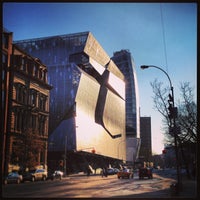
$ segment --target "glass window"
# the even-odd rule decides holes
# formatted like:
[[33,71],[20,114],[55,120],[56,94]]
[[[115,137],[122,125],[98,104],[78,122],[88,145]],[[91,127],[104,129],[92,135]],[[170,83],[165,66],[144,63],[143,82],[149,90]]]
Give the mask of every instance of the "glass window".
[[45,111],[46,110],[46,106],[47,98],[45,95],[40,94],[39,97],[39,105],[38,105],[41,110]]
[[37,91],[35,90],[31,90],[30,92],[29,105],[34,106],[36,106],[37,95]]
[[31,124],[33,131],[34,134],[36,129],[37,131],[37,116],[36,115],[32,115],[31,118]]
[[9,34],[5,33],[3,35],[3,42],[4,48],[8,49],[9,43]]

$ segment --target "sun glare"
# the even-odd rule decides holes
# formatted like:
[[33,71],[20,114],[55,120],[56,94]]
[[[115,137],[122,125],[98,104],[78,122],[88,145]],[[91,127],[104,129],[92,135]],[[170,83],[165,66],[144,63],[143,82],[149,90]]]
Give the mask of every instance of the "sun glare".
[[93,146],[94,144],[98,144],[98,138],[101,137],[100,133],[103,133],[102,127],[94,122],[94,119],[93,119],[85,112],[79,109],[79,112],[77,113],[76,122],[76,129],[77,127],[76,133],[77,141],[80,141],[80,143],[76,145],[78,150],[82,149],[86,149]]
[[109,78],[108,82],[120,95],[124,100],[125,98],[125,83],[120,79],[113,74],[111,73],[109,74]]

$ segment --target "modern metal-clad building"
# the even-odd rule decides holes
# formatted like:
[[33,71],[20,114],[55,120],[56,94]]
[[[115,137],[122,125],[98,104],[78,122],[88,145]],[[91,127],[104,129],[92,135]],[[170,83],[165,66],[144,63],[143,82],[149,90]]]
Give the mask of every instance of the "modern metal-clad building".
[[38,57],[47,65],[49,82],[53,86],[50,95],[49,142],[49,152],[60,152],[61,157],[57,157],[58,160],[62,159],[62,156],[66,156],[67,152],[88,152],[99,156],[126,160],[126,143],[120,144],[125,138],[125,87],[124,76],[90,32],[84,32],[82,33],[72,34],[19,41],[16,44],[32,55]]
[[137,77],[133,59],[129,50],[122,50],[120,51],[114,52],[112,59],[124,75],[126,84],[126,90],[125,94],[126,98],[126,135],[127,141],[126,139],[127,145],[127,160],[131,162],[132,161],[136,160],[137,157],[139,152],[140,144],[140,123],[139,102],[139,95]]

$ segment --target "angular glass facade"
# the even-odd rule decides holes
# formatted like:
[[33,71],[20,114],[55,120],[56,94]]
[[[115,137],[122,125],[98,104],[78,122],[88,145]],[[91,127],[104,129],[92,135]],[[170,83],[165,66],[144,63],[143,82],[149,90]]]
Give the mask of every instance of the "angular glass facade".
[[126,81],[126,132],[127,136],[133,136],[139,138],[140,136],[140,124],[139,105],[139,99],[138,86],[136,73],[133,60],[131,56],[131,53],[127,50],[122,50],[118,52],[115,52],[113,57],[112,58],[112,59],[121,71],[125,77]]
[[127,50],[120,50],[122,51],[114,52],[112,59],[121,71],[125,77],[126,87],[126,125],[127,147],[127,156],[129,161],[131,161],[135,160],[138,155],[139,151],[140,143],[140,122],[139,103],[139,99],[138,84],[137,80],[136,71],[134,65],[133,59],[130,52]]
[[53,87],[50,94],[49,143],[49,151],[60,151],[64,152],[65,148],[69,151],[87,151],[87,149],[95,149],[96,154],[110,157],[118,159],[118,158],[126,160],[126,144],[120,145],[120,152],[119,149],[119,143],[125,139],[125,87],[124,76],[90,32],[64,35],[51,37],[34,39],[20,41],[14,42],[19,46],[32,55],[42,60],[48,67],[48,76],[49,82]]

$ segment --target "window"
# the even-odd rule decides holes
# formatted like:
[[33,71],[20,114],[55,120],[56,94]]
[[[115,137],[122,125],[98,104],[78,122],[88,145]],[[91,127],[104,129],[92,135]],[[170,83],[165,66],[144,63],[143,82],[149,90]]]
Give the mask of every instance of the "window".
[[34,134],[37,129],[37,116],[36,115],[32,115],[31,118],[31,127],[33,131]]
[[26,65],[27,61],[26,57],[23,57],[22,59],[22,63],[21,70],[25,72],[28,71],[26,69]]
[[3,53],[2,56],[2,60],[4,68],[5,67],[7,67],[7,66],[8,62],[7,64],[8,60],[8,55],[7,55]]
[[40,153],[40,163],[43,163],[45,160],[45,154],[42,150]]
[[23,86],[21,83],[17,83],[15,84],[16,94],[16,99],[19,103],[26,104],[27,98],[27,90],[24,84]]
[[14,58],[14,67],[18,69],[21,69],[22,61],[22,56],[20,55],[15,55]]
[[42,115],[40,115],[39,118],[39,135],[44,135],[42,136],[46,135],[46,127],[45,129],[46,125],[46,117]]
[[47,74],[46,70],[42,73],[44,73],[43,76],[43,80],[46,84],[47,82]]
[[47,110],[46,109],[46,107],[47,97],[45,95],[41,94],[39,96],[39,106],[38,104],[40,110],[41,109],[43,111]]
[[20,131],[18,132],[24,131],[27,127],[27,116],[25,112],[22,111],[24,110],[16,110],[15,114],[14,112],[15,120],[15,125],[14,123],[15,130]]
[[37,79],[38,77],[38,70],[39,72],[38,68],[38,64],[35,62],[34,61],[33,72],[33,77],[34,75]]
[[15,114],[15,128],[17,131],[21,131],[22,117],[20,110],[19,112],[18,110]]
[[3,44],[6,49],[8,49],[9,43],[9,34],[8,33],[4,33],[3,36]]
[[43,72],[41,68],[40,68],[38,72],[39,72],[39,79],[41,79],[42,81],[43,77]]
[[29,105],[34,106],[36,106],[36,101],[37,103],[36,99],[37,101],[37,91],[32,89],[30,92]]
[[28,74],[32,76],[33,76],[33,69],[34,65],[32,60],[31,59],[27,59],[27,66]]

